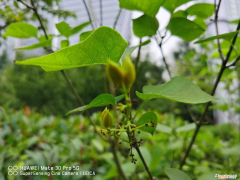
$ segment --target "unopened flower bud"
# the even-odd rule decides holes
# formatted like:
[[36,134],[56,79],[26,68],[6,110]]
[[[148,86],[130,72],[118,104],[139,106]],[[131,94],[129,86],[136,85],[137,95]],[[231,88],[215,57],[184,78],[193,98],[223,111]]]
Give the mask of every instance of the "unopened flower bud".
[[109,111],[106,107],[102,114],[102,120],[101,118],[102,123],[105,128],[110,128],[112,126],[113,122],[113,116]]
[[126,89],[130,89],[136,78],[136,72],[135,67],[132,62],[130,56],[127,56],[124,60],[122,67],[125,74],[124,83]]
[[125,75],[123,70],[118,64],[113,61],[109,60],[108,62],[107,69],[107,74],[109,79],[114,83],[118,85],[123,85],[121,84],[125,81],[124,80]]

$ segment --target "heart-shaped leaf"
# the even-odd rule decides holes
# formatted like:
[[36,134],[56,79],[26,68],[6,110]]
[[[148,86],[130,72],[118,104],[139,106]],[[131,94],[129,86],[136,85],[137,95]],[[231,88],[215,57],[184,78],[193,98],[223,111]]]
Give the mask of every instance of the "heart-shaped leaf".
[[145,14],[136,19],[133,19],[133,31],[136,36],[141,38],[147,36],[151,37],[151,36],[155,35],[159,27],[159,23],[156,17],[152,17],[148,15]]
[[51,54],[41,57],[30,59],[23,61],[16,61],[17,64],[28,65],[32,65],[41,66],[44,70],[49,71],[54,71],[85,66],[99,64],[106,64],[109,59],[113,61],[118,63],[127,45],[127,43],[118,32],[111,28],[107,27],[100,27],[92,33],[90,37],[89,37],[84,41],[75,45],[68,47]]
[[143,89],[143,93],[136,92],[137,96],[145,101],[147,101],[156,98],[162,98],[184,103],[193,104],[204,103],[217,99],[204,92],[196,85],[190,81],[186,79],[179,76],[173,78],[168,82],[166,84],[153,86],[144,86]]
[[156,16],[160,8],[163,4],[166,1],[164,0],[119,0],[120,6],[120,8],[123,8],[131,10],[138,10],[143,12],[151,16]]
[[30,24],[23,22],[18,22],[14,23],[11,23],[8,27],[5,34],[2,36],[6,37],[9,36],[17,38],[25,38],[36,37],[37,39],[37,32],[38,32],[37,28]]
[[174,17],[176,18],[171,18],[171,19],[168,25],[168,29],[171,31],[172,35],[175,35],[189,42],[199,37],[205,30],[204,28],[195,22],[193,21],[191,21],[186,18],[178,17]]
[[122,95],[115,97],[110,94],[102,94],[98,96],[93,100],[91,101],[89,105],[82,106],[76,109],[72,110],[67,113],[67,115],[75,112],[81,112],[88,109],[95,107],[107,106],[107,105],[111,104],[117,106],[117,102],[119,102],[122,98],[123,100],[124,95]]
[[195,42],[194,44],[203,43],[211,41],[218,39],[223,39],[227,41],[230,41],[238,32],[239,34],[239,30],[237,31],[232,32],[219,35],[210,37],[205,39],[200,40]]
[[94,31],[93,30],[91,31],[87,31],[80,34],[80,41],[83,41],[91,35]]
[[153,135],[154,132],[157,126],[157,118],[156,114],[152,112],[148,112],[148,113],[143,114],[138,121],[139,126],[143,125],[150,122],[151,121],[153,121],[155,123],[154,127],[148,126],[144,126],[140,128],[139,129],[143,131],[148,132]]
[[165,170],[166,173],[171,180],[192,180],[186,173],[180,170],[176,169],[169,169]]

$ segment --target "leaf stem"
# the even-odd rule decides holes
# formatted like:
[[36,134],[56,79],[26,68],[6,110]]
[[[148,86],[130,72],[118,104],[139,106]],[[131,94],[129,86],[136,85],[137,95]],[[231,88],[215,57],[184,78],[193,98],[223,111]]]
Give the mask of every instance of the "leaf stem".
[[132,120],[133,121],[134,121],[140,111],[147,101],[143,101],[143,102],[137,110]]

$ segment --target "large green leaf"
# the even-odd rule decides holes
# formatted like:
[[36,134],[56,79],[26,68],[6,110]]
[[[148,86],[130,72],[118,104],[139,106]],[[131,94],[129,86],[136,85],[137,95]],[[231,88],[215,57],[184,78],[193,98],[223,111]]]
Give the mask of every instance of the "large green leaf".
[[155,125],[154,127],[148,126],[144,126],[140,128],[139,129],[143,131],[148,132],[153,135],[154,132],[157,126],[157,117],[155,113],[151,112],[146,112],[148,113],[143,114],[138,121],[139,126],[143,125],[147,123],[151,123],[149,122],[152,121],[156,124]]
[[186,79],[179,76],[172,78],[172,80],[162,85],[148,86],[144,86],[143,89],[143,93],[136,92],[138,97],[146,101],[156,98],[162,98],[185,103],[192,104],[205,103],[216,99],[210,95],[204,92],[196,85],[190,81]]
[[198,3],[200,4],[195,4],[189,7],[186,11],[189,15],[196,16],[201,18],[206,19],[213,15],[214,11],[214,6],[213,4],[205,3]]
[[239,33],[239,30],[237,31],[232,32],[219,35],[210,37],[208,38],[196,41],[195,44],[199,43],[203,43],[211,41],[218,39],[223,39],[229,41],[238,33]]
[[51,47],[52,43],[52,39],[47,40],[42,42],[39,42],[39,43],[24,47],[17,48],[15,49],[22,50],[30,50],[42,47]]
[[168,169],[164,171],[166,172],[166,173],[171,180],[191,180],[191,178],[184,172],[180,170],[176,169]]
[[17,64],[28,65],[32,65],[41,66],[44,70],[49,71],[55,71],[64,69],[73,68],[91,65],[98,64],[106,64],[109,59],[113,61],[118,63],[127,45],[127,43],[121,36],[118,32],[111,28],[107,27],[100,27],[91,34],[91,36],[84,41],[75,45],[68,47],[54,53],[41,57],[31,59],[23,61],[16,61]]
[[5,37],[9,36],[17,38],[25,38],[36,37],[37,39],[37,32],[38,32],[37,28],[33,26],[30,24],[23,22],[15,22],[17,23],[13,23],[9,25],[4,36]]
[[159,27],[159,25],[158,21],[156,17],[152,17],[148,15],[144,14],[138,18],[133,20],[133,31],[136,36],[141,38],[145,36],[149,36],[150,37],[156,34],[157,31]]
[[168,28],[171,31],[172,35],[175,35],[189,42],[199,37],[205,30],[202,26],[198,25],[196,22],[188,20],[189,19],[178,17],[174,18],[172,18],[169,23]]
[[151,16],[156,16],[160,8],[163,4],[166,1],[164,0],[119,0],[120,6],[120,8],[123,8],[131,10],[138,10],[143,12]]
[[175,9],[183,4],[187,3],[188,2],[193,0],[166,0],[164,4],[163,3],[163,7],[172,13],[172,11],[173,13]]
[[111,104],[117,106],[117,102],[118,102],[125,96],[123,95],[122,95],[115,97],[110,94],[102,94],[98,96],[93,100],[91,101],[89,105],[82,106],[76,109],[72,110],[67,113],[67,115],[75,112],[81,112],[88,109],[95,107],[107,106],[107,105]]

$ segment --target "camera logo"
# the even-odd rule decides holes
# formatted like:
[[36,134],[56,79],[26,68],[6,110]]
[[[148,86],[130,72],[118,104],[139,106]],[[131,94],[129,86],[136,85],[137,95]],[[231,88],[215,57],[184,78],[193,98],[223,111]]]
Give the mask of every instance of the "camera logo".
[[18,168],[17,166],[8,166],[8,175],[13,176],[11,175],[17,176],[18,174],[18,170],[17,172]]

